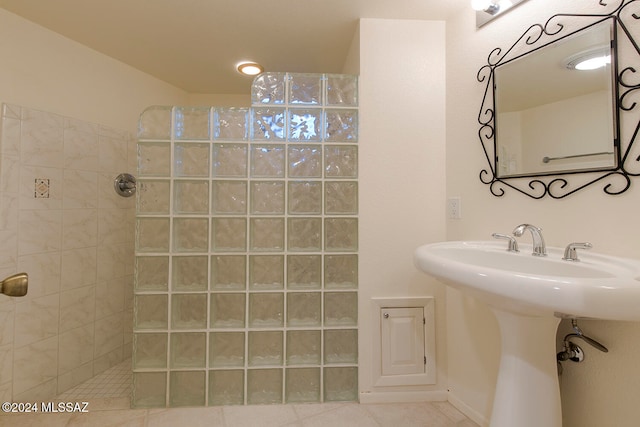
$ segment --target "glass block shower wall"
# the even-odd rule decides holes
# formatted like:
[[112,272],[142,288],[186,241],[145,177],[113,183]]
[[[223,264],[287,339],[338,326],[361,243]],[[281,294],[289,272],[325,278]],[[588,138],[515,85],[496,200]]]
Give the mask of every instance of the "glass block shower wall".
[[191,107],[151,107],[141,114],[138,147],[138,178],[134,320],[134,381],[132,403],[133,407],[196,406],[289,403],[357,400],[357,346],[358,140],[357,77],[345,75],[266,73],[253,80],[251,108]]

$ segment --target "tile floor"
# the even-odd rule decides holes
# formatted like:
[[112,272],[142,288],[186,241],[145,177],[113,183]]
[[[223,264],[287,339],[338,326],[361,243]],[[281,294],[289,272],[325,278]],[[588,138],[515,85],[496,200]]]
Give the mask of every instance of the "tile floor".
[[132,363],[130,358],[115,366],[71,389],[57,396],[57,399],[63,401],[78,401],[96,398],[120,398],[118,397],[128,398],[131,392],[132,372]]
[[60,413],[0,414],[0,426],[25,427],[38,426],[57,427],[68,426],[97,427],[201,427],[322,427],[326,426],[339,427],[479,427],[447,402],[376,404],[337,403],[288,405],[259,405],[194,408],[130,409],[131,360],[127,360],[84,383],[57,397],[58,402],[77,402],[88,401],[88,413]]

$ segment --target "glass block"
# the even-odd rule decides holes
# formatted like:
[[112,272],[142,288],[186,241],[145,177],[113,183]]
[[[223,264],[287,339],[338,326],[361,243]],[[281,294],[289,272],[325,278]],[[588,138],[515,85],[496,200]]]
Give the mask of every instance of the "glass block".
[[283,326],[284,297],[282,293],[251,293],[249,299],[250,303],[249,310],[249,327],[279,327]]
[[330,142],[358,142],[358,109],[349,109],[329,110],[328,108],[325,112],[325,141]]
[[174,207],[173,212],[177,214],[209,214],[209,185],[208,181],[196,181],[174,180]]
[[175,329],[202,329],[206,328],[207,314],[207,294],[173,294],[171,300],[172,305],[171,310],[171,326]]
[[208,177],[210,168],[209,165],[209,150],[210,144],[206,143],[177,143],[174,144],[174,175],[179,177],[183,176],[196,177]]
[[246,257],[243,255],[220,255],[211,257],[211,288],[214,290],[244,290],[246,281]]
[[319,289],[321,285],[322,266],[320,255],[289,255],[287,258],[287,289]]
[[305,104],[320,105],[322,102],[321,94],[322,94],[322,74],[305,74],[291,73],[289,76],[289,104]]
[[210,333],[209,346],[209,365],[212,367],[244,367],[245,341],[244,332],[214,332]]
[[320,215],[322,212],[322,183],[318,181],[293,181],[288,183],[288,213],[294,215],[305,215],[316,214]]
[[168,325],[168,295],[134,295],[134,325],[135,329],[166,329]]
[[254,107],[252,110],[252,140],[260,140],[283,141],[285,140],[286,126],[286,108],[259,108]]
[[212,250],[217,251],[246,251],[246,218],[214,218],[212,222]]
[[136,257],[135,276],[134,284],[137,291],[166,291],[168,288],[169,264],[169,257],[163,256],[161,257]]
[[195,406],[205,406],[205,371],[174,371],[170,373],[170,382],[169,405],[172,407]]
[[358,360],[358,337],[357,330],[325,330],[324,335],[324,364],[357,364]]
[[213,181],[212,188],[212,212],[215,214],[246,214],[247,210],[247,183],[244,181]]
[[140,252],[169,252],[169,218],[137,218],[136,235],[136,249]]
[[265,177],[274,177],[283,178],[285,174],[285,145],[265,144],[255,144],[251,146],[251,176],[260,178]]
[[153,106],[145,109],[140,116],[138,127],[138,139],[152,139],[169,140],[171,136],[170,134],[171,128],[171,107],[161,106]]
[[355,218],[325,218],[325,250],[330,251],[356,251],[358,244],[358,220]]
[[287,325],[293,327],[320,326],[321,324],[321,293],[305,292],[303,293],[288,293],[287,298]]
[[137,189],[136,193],[137,201],[137,214],[169,214],[170,208],[170,181],[166,180],[137,180]]
[[326,255],[324,258],[324,287],[327,289],[356,289],[358,286],[358,260],[357,255]]
[[358,308],[357,299],[357,293],[353,292],[348,292],[334,293],[328,292],[324,294],[324,322],[325,326],[357,326],[357,320]]
[[285,100],[285,83],[286,73],[274,72],[268,72],[258,75],[254,80],[251,89],[251,100],[252,104],[283,104]]
[[206,338],[205,333],[173,333],[170,335],[171,345],[170,368],[205,368],[206,346]]
[[357,76],[351,75],[326,75],[326,92],[325,105],[330,106],[348,106],[356,107],[358,104],[358,81]]
[[165,372],[133,372],[132,402],[132,407],[137,408],[165,407],[166,403],[167,375]]
[[208,283],[208,256],[174,256],[172,259],[173,264],[172,273],[172,290],[179,291],[206,291]]
[[222,370],[220,371],[214,370],[209,372],[209,405],[244,405],[244,370]]
[[163,176],[167,177],[171,175],[171,144],[168,142],[139,142],[137,143],[138,163],[138,175],[142,177],[145,176]]
[[284,248],[284,218],[252,218],[250,221],[251,232],[250,239],[250,249],[256,251],[282,251]]
[[354,181],[327,181],[325,184],[325,214],[357,214],[358,208],[358,184]]
[[288,218],[287,243],[287,247],[289,251],[321,251],[321,241],[322,227],[321,218]]
[[245,294],[211,294],[211,307],[210,326],[213,328],[244,328],[245,324]]
[[168,338],[168,334],[164,333],[137,333],[133,335],[133,365],[134,369],[162,369],[167,367]]
[[324,402],[341,401],[357,401],[358,397],[358,369],[355,367],[334,367],[330,368],[324,368]]
[[173,223],[173,250],[177,252],[207,252],[208,248],[208,228],[209,222],[207,218],[174,218]]
[[247,177],[247,151],[248,149],[246,144],[221,144],[213,144],[213,162],[212,169],[214,177]]
[[222,107],[217,107],[214,111],[214,136],[216,140],[246,140],[248,136],[248,114],[249,110],[246,108]]
[[287,365],[319,365],[321,362],[320,352],[321,346],[321,332],[318,330],[291,330],[287,332]]
[[250,289],[255,290],[284,289],[284,256],[278,255],[253,255],[249,257],[249,285]]
[[263,331],[257,332],[251,331],[249,335],[248,362],[250,366],[282,365],[283,361],[283,335],[282,331]]
[[288,148],[288,176],[295,178],[320,178],[322,175],[322,150],[320,145],[290,145]]
[[282,181],[253,181],[251,184],[251,213],[258,215],[267,215],[284,214],[285,206],[285,183]]
[[185,140],[185,139],[194,140],[208,140],[210,127],[209,122],[210,112],[210,108],[206,107],[175,107],[175,138]]
[[321,393],[320,390],[320,368],[290,368],[285,371],[286,378],[285,397],[285,403],[302,403],[319,402]]
[[289,128],[288,139],[291,141],[298,141],[302,142],[309,141],[321,141],[322,137],[322,109],[318,108],[314,109],[301,109],[291,108],[289,111]]
[[283,384],[282,373],[282,369],[253,369],[247,371],[247,402],[250,404],[278,404],[282,403],[282,388]]
[[325,164],[324,168],[325,172],[325,177],[330,178],[357,178],[358,168],[358,153],[357,146],[347,145],[325,145]]

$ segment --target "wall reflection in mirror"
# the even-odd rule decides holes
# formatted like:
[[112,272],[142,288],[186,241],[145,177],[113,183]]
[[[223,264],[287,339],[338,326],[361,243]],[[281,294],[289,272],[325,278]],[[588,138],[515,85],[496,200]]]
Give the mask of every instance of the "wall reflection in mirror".
[[499,197],[511,189],[536,199],[546,197],[563,198],[597,182],[606,194],[621,194],[631,186],[631,177],[640,176],[640,144],[635,144],[640,134],[640,48],[636,40],[640,40],[640,0],[619,0],[615,2],[597,2],[604,9],[602,14],[555,14],[543,24],[534,24],[525,30],[510,47],[497,47],[488,54],[487,63],[478,71],[477,80],[486,85],[478,119],[480,126],[478,134],[489,167],[480,171],[480,180],[488,185],[492,194]]
[[[615,128],[615,100],[613,83],[615,78],[611,61],[612,51],[612,20],[608,19],[573,35],[543,47],[533,54],[526,55],[496,67],[494,88],[495,92],[497,160],[497,173],[499,177],[552,173],[571,170],[605,169],[616,167],[616,160],[614,154]],[[576,68],[577,61],[592,58],[610,58],[601,62],[602,66],[589,69]]]

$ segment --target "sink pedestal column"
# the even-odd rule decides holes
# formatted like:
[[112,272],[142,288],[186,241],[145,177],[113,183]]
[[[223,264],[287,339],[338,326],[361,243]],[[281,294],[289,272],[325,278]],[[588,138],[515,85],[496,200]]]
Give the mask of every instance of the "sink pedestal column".
[[491,427],[562,427],[562,420],[559,385],[557,372],[556,351],[556,331],[560,320],[552,315],[530,316],[503,311],[491,307],[498,320],[502,340],[500,365],[490,424]]

